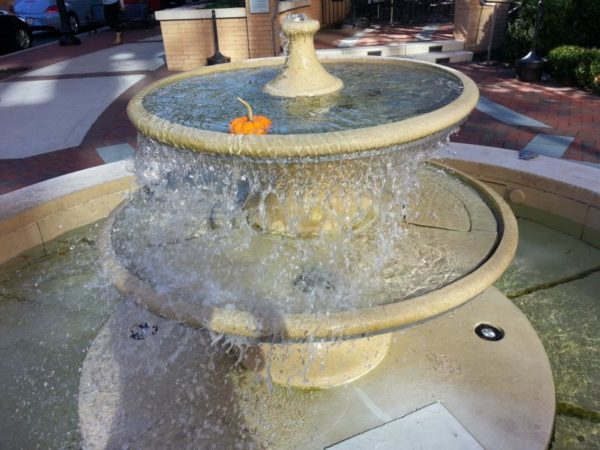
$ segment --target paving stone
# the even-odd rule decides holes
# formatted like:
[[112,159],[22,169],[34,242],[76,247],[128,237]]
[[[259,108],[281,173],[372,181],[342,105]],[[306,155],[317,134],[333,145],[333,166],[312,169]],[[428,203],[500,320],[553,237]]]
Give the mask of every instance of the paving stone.
[[[536,330],[549,356],[554,376],[558,405],[562,403],[572,405],[578,409],[600,414],[600,385],[598,379],[600,363],[600,299],[598,292],[600,286],[600,271],[582,279],[563,284],[552,288],[540,290],[512,300],[523,310]],[[596,423],[596,431],[600,434],[600,424]]]
[[600,266],[600,249],[596,249],[577,239],[528,220],[518,219],[520,238],[516,256],[511,265],[502,277],[495,284],[501,291],[510,296],[520,291],[547,283],[553,282]]
[[85,135],[101,113],[107,107],[126,90],[142,79],[144,75],[131,75],[93,78],[50,80],[38,80],[4,83],[0,84],[0,112],[6,112],[6,117],[0,123],[0,128],[3,141],[0,157],[6,159],[27,157],[55,151],[78,145],[82,142]]
[[537,134],[527,145],[523,150],[532,152],[539,155],[543,155],[556,158],[562,158],[568,148],[575,138],[571,136],[562,136],[546,134]]
[[524,126],[548,128],[550,126],[543,123],[530,118],[530,117],[523,115],[490,100],[485,97],[481,96],[476,107],[479,111],[489,115],[495,119],[507,124]]
[[134,150],[128,143],[124,143],[103,147],[97,148],[96,150],[99,155],[105,163],[110,163],[130,158],[134,155]]
[[145,43],[135,43],[111,47],[88,55],[81,56],[56,63],[46,67],[31,71],[21,76],[21,78],[39,76],[52,76],[110,72],[153,71],[165,64],[163,47],[162,42],[147,42]]

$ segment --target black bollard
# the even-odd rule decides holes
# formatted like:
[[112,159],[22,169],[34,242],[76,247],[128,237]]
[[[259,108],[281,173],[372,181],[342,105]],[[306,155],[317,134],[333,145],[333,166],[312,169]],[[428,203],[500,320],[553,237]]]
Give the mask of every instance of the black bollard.
[[220,53],[219,47],[217,26],[216,19],[216,15],[214,10],[212,10],[212,18],[213,32],[215,53],[211,57],[207,58],[207,65],[212,65],[228,63],[231,61],[231,58],[224,55]]
[[544,0],[539,0],[538,4],[535,28],[531,49],[529,53],[524,57],[516,61],[516,69],[518,80],[527,82],[536,81],[541,80],[543,70],[546,60],[535,53],[539,30],[543,16]]

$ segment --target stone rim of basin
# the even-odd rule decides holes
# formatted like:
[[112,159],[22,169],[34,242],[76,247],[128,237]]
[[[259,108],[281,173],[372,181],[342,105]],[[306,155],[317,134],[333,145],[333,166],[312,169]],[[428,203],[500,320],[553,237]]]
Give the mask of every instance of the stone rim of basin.
[[426,138],[434,134],[449,133],[467,117],[476,105],[479,98],[478,88],[470,78],[456,70],[430,63],[392,58],[320,58],[320,62],[379,65],[394,65],[401,67],[426,68],[456,77],[462,85],[462,91],[456,99],[439,109],[402,120],[379,125],[349,130],[306,134],[235,135],[185,126],[164,119],[148,111],[144,105],[144,99],[157,90],[173,83],[193,77],[250,69],[283,66],[285,57],[275,57],[211,66],[165,78],[148,86],[133,97],[127,108],[129,118],[137,129],[145,135],[162,143],[203,153],[255,158],[279,158],[345,156],[397,146]]

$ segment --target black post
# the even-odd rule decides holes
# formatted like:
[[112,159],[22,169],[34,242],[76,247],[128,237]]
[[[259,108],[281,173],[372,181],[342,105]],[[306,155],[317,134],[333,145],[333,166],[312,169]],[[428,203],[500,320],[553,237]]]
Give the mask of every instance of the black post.
[[536,46],[539,33],[539,30],[543,16],[544,10],[544,0],[539,0],[538,4],[534,34],[530,53],[535,53]]
[[56,0],[57,5],[61,21],[61,33],[62,35],[59,40],[59,45],[62,46],[78,45],[82,42],[74,34],[71,28],[68,20],[68,16],[64,0]]
[[215,53],[211,57],[207,58],[207,65],[213,65],[227,63],[231,62],[231,58],[221,54],[219,49],[218,34],[215,10],[212,10],[212,18],[213,32]]
[[540,81],[542,75],[543,67],[546,61],[535,53],[539,31],[543,17],[544,5],[544,0],[539,0],[537,10],[536,20],[533,39],[530,52],[524,57],[516,61],[517,76],[519,80],[527,82],[532,81]]

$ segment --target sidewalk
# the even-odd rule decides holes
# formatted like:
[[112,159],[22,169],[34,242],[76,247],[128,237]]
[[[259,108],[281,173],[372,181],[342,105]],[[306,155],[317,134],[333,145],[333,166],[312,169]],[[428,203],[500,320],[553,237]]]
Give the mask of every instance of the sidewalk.
[[[82,46],[62,47],[52,44],[0,58],[0,194],[71,172],[129,157],[136,149],[136,131],[126,117],[126,105],[130,98],[143,87],[167,75],[159,27],[148,30],[130,30],[124,33],[125,44],[112,47],[112,33],[105,31],[82,36]],[[592,164],[600,164],[600,98],[573,88],[562,87],[548,82],[529,84],[517,82],[511,70],[496,66],[473,63],[454,66],[476,80],[483,97],[476,109],[452,140],[462,142],[532,152]],[[322,30],[317,37],[317,48],[363,45],[384,45],[422,39],[449,39],[453,36],[450,24],[433,27],[384,28],[365,30]]]

